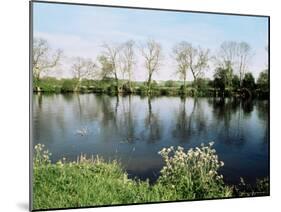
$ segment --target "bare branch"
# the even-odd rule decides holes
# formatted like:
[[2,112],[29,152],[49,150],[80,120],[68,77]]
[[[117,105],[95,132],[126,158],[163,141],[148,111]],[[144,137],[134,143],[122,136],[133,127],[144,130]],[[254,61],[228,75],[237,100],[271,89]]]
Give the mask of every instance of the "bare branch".
[[150,38],[141,48],[141,52],[145,60],[145,68],[147,69],[148,73],[148,87],[150,91],[150,87],[152,76],[159,68],[160,66],[160,62],[162,58],[162,53],[161,55],[162,50],[161,45],[155,41],[151,39]]
[[33,75],[38,81],[40,78],[42,73],[46,73],[50,71],[50,70],[58,65],[62,55],[62,50],[58,50],[54,53],[52,53],[52,51],[48,44],[47,40],[46,40],[39,38],[35,38],[33,42],[33,53],[32,57],[33,57],[32,63],[33,67]]

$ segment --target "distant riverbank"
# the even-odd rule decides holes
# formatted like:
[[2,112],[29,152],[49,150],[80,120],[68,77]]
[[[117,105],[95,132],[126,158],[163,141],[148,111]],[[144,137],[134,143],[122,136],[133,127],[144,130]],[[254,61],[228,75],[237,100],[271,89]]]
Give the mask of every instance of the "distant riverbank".
[[130,94],[160,96],[175,96],[208,97],[227,97],[256,98],[268,98],[269,94],[269,90],[256,86],[250,89],[245,87],[237,88],[226,88],[222,89],[215,87],[213,81],[206,79],[198,80],[196,84],[190,82],[184,86],[182,81],[172,81],[172,80],[157,82],[153,81],[149,90],[146,82],[131,82],[130,86],[126,80],[120,80],[117,87],[115,82],[111,79],[101,80],[83,80],[80,82],[75,79],[59,79],[49,77],[33,82],[33,92],[56,93],[69,93],[73,92],[84,93],[95,93],[113,95],[121,94],[126,95]]

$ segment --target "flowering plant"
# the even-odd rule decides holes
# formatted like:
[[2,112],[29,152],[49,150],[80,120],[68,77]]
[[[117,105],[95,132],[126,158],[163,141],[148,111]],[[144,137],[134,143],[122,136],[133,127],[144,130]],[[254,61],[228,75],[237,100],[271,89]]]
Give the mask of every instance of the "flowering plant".
[[200,148],[190,149],[185,153],[184,148],[179,146],[176,149],[172,146],[168,148],[163,148],[159,153],[162,157],[165,164],[160,172],[159,183],[168,187],[171,189],[181,197],[186,198],[209,198],[214,197],[227,196],[231,194],[230,189],[224,185],[223,176],[218,173],[219,168],[225,164],[221,161],[219,161],[216,152],[212,147],[214,143],[212,142],[206,146],[202,143]]
[[51,154],[48,150],[44,150],[45,146],[44,144],[37,144],[36,146],[35,144],[34,150],[34,154],[33,159],[34,167],[41,165],[47,165],[51,163],[50,158]]

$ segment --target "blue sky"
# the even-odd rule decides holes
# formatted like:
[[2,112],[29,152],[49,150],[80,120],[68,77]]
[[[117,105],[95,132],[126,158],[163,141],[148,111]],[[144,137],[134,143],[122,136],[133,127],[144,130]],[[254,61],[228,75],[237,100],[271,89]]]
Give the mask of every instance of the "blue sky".
[[[81,56],[95,59],[102,50],[100,45],[107,43],[114,45],[132,39],[139,43],[144,42],[149,38],[153,38],[162,44],[164,55],[163,66],[153,78],[157,80],[176,79],[173,74],[176,67],[171,56],[171,49],[176,43],[184,40],[204,48],[209,48],[214,55],[218,48],[223,41],[244,41],[250,44],[254,53],[248,68],[257,76],[261,70],[265,69],[267,62],[267,54],[264,47],[268,45],[268,18],[258,17],[221,15],[208,14],[144,10],[127,9],[121,8],[97,7],[41,3],[34,3],[34,36],[46,38],[53,48],[61,48],[67,57]],[[135,80],[145,80],[146,77],[142,59],[138,54],[138,62],[135,69]],[[65,59],[64,64],[61,68],[60,75],[69,75],[69,60]],[[213,75],[212,66],[205,76],[210,77]],[[191,74],[189,79],[192,80]]]

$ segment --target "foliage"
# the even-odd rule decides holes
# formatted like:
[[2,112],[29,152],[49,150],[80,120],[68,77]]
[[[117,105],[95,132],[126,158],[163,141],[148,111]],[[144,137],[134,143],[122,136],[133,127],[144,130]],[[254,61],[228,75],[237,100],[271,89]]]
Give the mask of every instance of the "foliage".
[[176,87],[177,86],[175,81],[171,80],[166,81],[164,84],[166,87]]
[[233,90],[237,91],[240,87],[240,83],[238,75],[233,75],[232,82],[232,86]]
[[232,86],[232,75],[233,71],[231,67],[232,66],[229,66],[225,68],[220,67],[215,70],[214,79],[214,87],[219,88],[221,92],[222,91],[224,92],[226,89]]
[[46,165],[50,165],[51,162],[49,158],[51,155],[48,150],[44,150],[45,145],[43,144],[37,144],[34,148],[33,162],[34,168],[36,168],[40,166]]
[[257,86],[260,88],[265,90],[268,89],[268,71],[266,70],[260,73],[258,78],[257,81]]
[[255,80],[253,76],[249,71],[248,73],[246,73],[242,82],[242,85],[243,87],[248,89],[252,91],[254,90],[256,86],[255,84]]
[[61,80],[55,79],[57,78],[50,77],[46,77],[39,80],[33,78],[33,89],[36,91],[38,89],[43,92],[56,93],[62,92],[61,91],[61,84],[62,84]]
[[198,78],[196,82],[197,83],[196,87],[197,85],[198,92],[204,93],[211,89],[211,80],[207,78]]
[[[121,164],[116,161],[106,162],[97,156],[89,158],[82,154],[75,162],[69,162],[64,158],[56,163],[51,165],[48,151],[44,149],[44,145],[39,144],[34,147],[33,170],[33,192],[34,202],[33,209],[39,209],[101,205],[116,204],[123,204],[147,202],[179,200],[199,198],[222,197],[227,197],[231,195],[231,188],[223,184],[222,177],[217,172],[222,163],[217,160],[217,156],[211,146],[205,146],[188,151],[186,154],[181,147],[174,151],[172,147],[159,151],[165,161],[165,165],[161,171],[161,175],[155,184],[149,184],[148,180],[142,181],[135,179],[128,179],[128,175],[122,168]],[[174,156],[168,156],[173,152]]]
[[218,157],[215,153],[215,151],[212,147],[213,143],[210,143],[207,147],[202,144],[201,148],[190,149],[186,153],[182,147],[178,147],[175,150],[173,147],[167,148],[162,149],[159,153],[162,157],[166,165],[162,168],[158,183],[165,186],[174,191],[176,196],[181,199],[199,199],[210,198],[227,197],[231,195],[231,190],[229,187],[225,186],[223,180],[222,181],[223,176],[218,174],[219,168],[223,166],[223,162],[218,160]]
[[77,80],[69,79],[64,79],[61,89],[61,92],[72,92],[74,91],[77,84]]
[[[196,85],[194,83],[188,84],[184,87],[182,82],[178,81],[171,81],[157,82],[153,80],[151,83],[151,90],[148,92],[147,82],[131,82],[131,86],[127,80],[119,80],[119,87],[118,92],[125,94],[152,95],[156,96],[158,95],[177,96],[181,95],[190,96],[213,96],[216,89],[224,92],[224,96],[229,96],[235,94],[240,94],[240,83],[237,75],[233,75],[232,81],[228,83],[232,86],[225,87],[225,82],[223,79],[226,71],[220,68],[214,80],[210,80],[206,78],[198,78]],[[112,78],[105,78],[101,80],[84,79],[78,84],[78,79],[58,79],[51,77],[45,77],[38,81],[33,78],[33,88],[34,92],[66,93],[67,92],[94,93],[100,93],[112,95],[117,95],[117,89],[115,80]],[[258,82],[253,89],[254,93],[261,97],[268,97],[268,84],[266,84],[266,77],[264,73]],[[247,89],[252,82],[247,81],[248,74],[246,77],[244,83]]]

